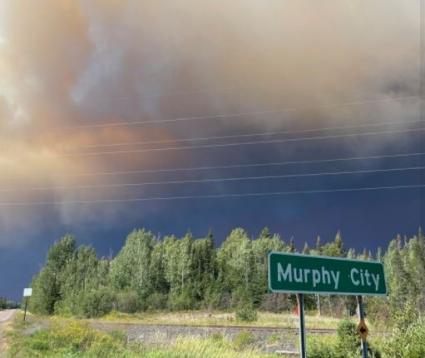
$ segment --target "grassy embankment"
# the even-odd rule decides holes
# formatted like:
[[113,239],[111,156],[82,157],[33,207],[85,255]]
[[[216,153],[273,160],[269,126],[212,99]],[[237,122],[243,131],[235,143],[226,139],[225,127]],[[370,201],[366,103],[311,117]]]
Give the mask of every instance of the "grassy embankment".
[[[71,318],[53,317],[39,317],[30,315],[30,322],[23,324],[21,315],[16,318],[8,335],[9,352],[7,356],[11,358],[26,357],[146,357],[182,357],[199,358],[203,357],[258,358],[274,357],[274,355],[261,353],[258,349],[257,343],[254,336],[247,331],[243,331],[231,340],[219,334],[214,334],[208,338],[204,339],[190,337],[180,337],[167,343],[166,348],[163,341],[157,344],[132,343],[127,341],[126,335],[122,331],[102,332],[91,328],[89,320],[79,320]],[[245,323],[235,322],[232,314],[219,312],[210,313],[197,311],[199,312],[171,312],[143,313],[132,315],[112,314],[100,320],[108,322],[156,324],[203,325],[246,325]],[[270,326],[297,327],[297,316],[286,314],[259,313],[258,321],[248,325],[265,327]],[[315,357],[326,357],[328,351],[337,344],[337,335],[329,335],[321,336],[309,335],[309,352]],[[308,320],[310,327],[319,328],[336,328],[340,321],[336,318],[309,316]],[[267,344],[273,344],[273,340],[280,338],[275,333],[271,333],[267,340]],[[382,346],[382,338],[377,337],[378,346]]]
[[237,337],[234,341],[230,341],[221,335],[215,335],[207,339],[197,339],[190,337],[181,337],[170,343],[168,347],[150,346],[145,346],[141,343],[134,343],[128,342],[124,334],[118,331],[108,333],[97,331],[89,327],[88,322],[70,319],[61,320],[57,319],[50,319],[47,327],[40,327],[40,322],[33,316],[30,323],[22,323],[22,317],[18,316],[13,324],[13,329],[8,334],[9,348],[7,356],[11,358],[42,357],[81,357],[85,358],[98,357],[116,357],[131,358],[142,357],[151,358],[168,357],[172,358],[177,357],[205,358],[214,357],[235,358],[239,357],[250,358],[270,358],[275,356],[268,354],[264,354],[255,349],[252,337],[246,332]]

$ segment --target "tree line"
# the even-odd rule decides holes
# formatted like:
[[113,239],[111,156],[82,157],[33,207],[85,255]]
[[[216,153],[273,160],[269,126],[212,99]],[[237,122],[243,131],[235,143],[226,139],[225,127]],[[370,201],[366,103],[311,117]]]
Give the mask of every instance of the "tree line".
[[[255,238],[250,238],[245,230],[238,228],[232,231],[220,246],[216,247],[211,233],[202,238],[194,238],[190,232],[180,239],[173,235],[160,238],[145,229],[135,230],[129,234],[125,244],[115,257],[99,258],[93,247],[84,245],[77,247],[74,236],[66,235],[49,249],[45,265],[32,281],[33,295],[30,302],[30,309],[33,313],[72,315],[87,317],[101,316],[113,310],[130,313],[143,310],[169,309],[174,310],[197,309],[235,309],[242,319],[255,319],[256,309],[279,312],[294,310],[296,303],[293,295],[268,293],[267,286],[267,256],[270,251],[297,252],[293,238],[286,243],[278,234],[273,234],[266,228]],[[391,318],[410,307],[416,312],[425,312],[425,237],[420,229],[418,234],[410,238],[399,236],[391,240],[386,251],[379,250],[374,254],[368,250],[358,253],[353,249],[345,247],[341,233],[337,233],[333,241],[323,243],[319,236],[313,248],[306,243],[301,252],[307,254],[375,260],[381,260],[384,264],[389,295],[385,298],[366,298],[369,315],[381,319]],[[356,304],[353,297],[343,296],[324,296],[306,295],[306,308],[326,314],[354,314]]]
[[7,309],[15,309],[19,307],[19,303],[15,301],[8,299],[4,297],[0,297],[0,310]]

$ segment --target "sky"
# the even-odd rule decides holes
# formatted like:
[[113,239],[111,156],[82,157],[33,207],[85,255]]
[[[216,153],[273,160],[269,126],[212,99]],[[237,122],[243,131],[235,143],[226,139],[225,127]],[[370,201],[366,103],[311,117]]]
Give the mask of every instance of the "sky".
[[244,227],[254,238],[265,225],[288,241],[292,236],[300,248],[307,242],[312,245],[319,234],[323,241],[332,240],[339,229],[347,246],[360,250],[384,247],[397,235],[414,235],[423,224],[425,145],[421,109],[421,67],[419,1],[395,0],[340,0],[308,1],[246,0],[222,1],[177,0],[173,1],[63,0],[0,0],[0,295],[17,299],[44,262],[48,246],[68,232],[75,235],[79,244],[92,244],[101,255],[116,255],[132,228],[146,227],[161,236],[173,233],[181,236],[189,230],[198,238],[212,231],[218,245],[234,227]]

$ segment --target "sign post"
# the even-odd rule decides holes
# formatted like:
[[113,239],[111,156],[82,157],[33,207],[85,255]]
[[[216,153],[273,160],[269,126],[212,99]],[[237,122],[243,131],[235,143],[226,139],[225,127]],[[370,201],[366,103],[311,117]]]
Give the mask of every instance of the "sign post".
[[32,295],[32,288],[24,288],[23,295],[23,296],[25,299],[24,317],[23,320],[25,321],[26,319],[27,307],[29,299]]
[[300,322],[300,358],[306,358],[305,337],[304,306],[304,294],[357,295],[360,322],[358,328],[362,349],[363,357],[367,357],[367,343],[366,339],[368,332],[364,319],[364,313],[362,295],[386,296],[386,286],[383,266],[380,262],[356,260],[332,257],[303,255],[290,253],[270,252],[268,259],[268,285],[271,292],[297,293]]
[[302,358],[306,358],[306,349],[305,330],[304,309],[304,296],[302,293],[298,293],[300,294],[297,294],[297,300],[299,311],[299,319],[300,323],[299,330],[300,352],[300,357]]
[[359,324],[357,328],[358,333],[361,339],[362,358],[367,358],[368,356],[368,346],[367,341],[368,329],[365,323],[364,316],[364,315],[363,299],[361,295],[357,296],[358,310],[359,320],[360,320]]

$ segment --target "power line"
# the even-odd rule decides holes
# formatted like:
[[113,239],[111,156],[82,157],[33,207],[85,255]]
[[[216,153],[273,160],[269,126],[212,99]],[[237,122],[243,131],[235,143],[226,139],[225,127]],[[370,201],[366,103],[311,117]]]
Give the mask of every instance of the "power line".
[[404,133],[415,132],[421,132],[425,130],[425,128],[414,128],[412,129],[404,129],[385,131],[369,132],[355,133],[332,135],[308,137],[291,138],[267,140],[262,140],[247,142],[225,143],[216,144],[196,145],[174,147],[152,148],[126,150],[95,152],[60,154],[55,157],[73,157],[78,156],[82,157],[89,156],[98,156],[114,154],[122,154],[139,153],[161,151],[186,150],[191,149],[199,149],[218,148],[239,146],[264,144],[283,143],[320,140],[355,137],[360,136],[368,136],[384,134]]
[[417,152],[415,153],[403,153],[379,155],[369,156],[334,158],[323,159],[303,160],[273,162],[257,163],[237,164],[210,166],[186,167],[181,167],[157,169],[145,169],[122,171],[93,172],[62,175],[56,175],[52,178],[90,177],[93,176],[109,176],[139,174],[149,173],[150,174],[173,172],[182,172],[215,170],[226,169],[234,169],[255,168],[259,167],[296,165],[313,164],[339,162],[365,160],[391,159],[398,158],[407,158],[412,157],[425,156],[425,152]]
[[425,187],[425,184],[420,184],[416,185],[406,185],[388,186],[366,187],[332,189],[323,189],[299,191],[262,192],[243,193],[223,194],[199,195],[172,196],[125,199],[109,199],[87,200],[55,201],[14,202],[0,202],[0,207],[9,207],[14,206],[18,207],[27,206],[41,206],[73,204],[97,204],[108,203],[131,202],[164,201],[198,199],[209,199],[230,198],[278,196],[295,195],[320,194],[331,193],[356,192],[390,190],[417,189]]
[[286,161],[262,163],[242,164],[215,166],[187,167],[164,169],[145,169],[129,171],[119,171],[87,173],[69,175],[70,177],[81,176],[96,176],[111,175],[153,173],[170,172],[185,171],[208,170],[230,169],[274,166],[281,166],[292,165],[336,162],[343,161],[362,160],[385,159],[398,158],[413,157],[425,155],[425,151],[421,153],[405,153],[382,155],[357,157],[335,158],[311,160]]
[[160,125],[166,123],[178,122],[195,120],[216,119],[233,118],[251,116],[257,116],[269,114],[279,114],[287,112],[295,112],[300,110],[304,110],[320,108],[328,108],[350,106],[375,103],[406,100],[419,98],[417,96],[405,96],[401,97],[395,97],[372,100],[352,101],[352,102],[329,104],[325,104],[314,106],[307,106],[300,108],[295,107],[289,108],[270,110],[229,113],[210,115],[181,117],[158,120],[134,121],[127,121],[103,123],[86,124],[62,127],[58,127],[55,129],[69,129],[98,128],[107,127],[128,126],[151,125]]
[[77,148],[88,148],[109,147],[124,146],[135,145],[158,144],[166,143],[185,142],[202,141],[226,139],[237,138],[245,138],[261,136],[267,136],[287,134],[294,134],[325,131],[334,130],[340,130],[362,128],[397,125],[404,125],[422,123],[421,119],[416,121],[404,121],[377,123],[360,124],[356,125],[327,127],[297,130],[293,130],[260,132],[245,134],[228,135],[218,136],[201,137],[177,139],[155,140],[149,141],[126,142],[102,144],[81,145]]
[[133,183],[102,184],[88,185],[66,186],[42,187],[23,188],[15,189],[0,189],[0,192],[33,191],[64,190],[89,189],[107,188],[134,187],[158,185],[192,184],[199,183],[233,182],[240,181],[249,181],[292,178],[313,177],[328,176],[351,175],[378,173],[401,172],[419,170],[425,169],[425,166],[417,166],[415,167],[389,168],[383,169],[371,169],[347,171],[325,172],[312,173],[292,174],[274,175],[252,176],[221,178],[193,179],[183,180],[157,181]]

